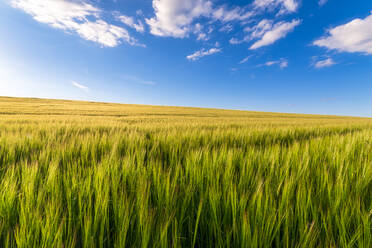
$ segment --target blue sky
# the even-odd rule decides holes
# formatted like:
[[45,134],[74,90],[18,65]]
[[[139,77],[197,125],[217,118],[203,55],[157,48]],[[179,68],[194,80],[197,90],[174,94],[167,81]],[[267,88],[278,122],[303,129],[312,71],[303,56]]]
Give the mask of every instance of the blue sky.
[[250,1],[196,0],[38,0],[0,0],[0,95],[71,99],[143,104],[209,107],[280,112],[372,116],[372,1],[360,0],[254,0]]

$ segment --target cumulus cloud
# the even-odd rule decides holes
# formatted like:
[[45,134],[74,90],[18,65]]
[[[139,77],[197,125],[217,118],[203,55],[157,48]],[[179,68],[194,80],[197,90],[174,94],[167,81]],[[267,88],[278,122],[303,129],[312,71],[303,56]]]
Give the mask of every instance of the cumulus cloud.
[[90,89],[86,86],[79,83],[75,81],[72,81],[71,84],[75,87],[80,89],[86,92],[90,91],[88,90]]
[[84,1],[62,0],[10,0],[11,6],[22,10],[32,16],[36,21],[47,24],[55,28],[70,32],[75,32],[83,38],[100,44],[107,47],[114,47],[118,45],[123,41],[131,45],[140,45],[137,40],[130,36],[129,32],[124,28],[110,24],[100,18],[100,9]]
[[259,38],[259,40],[254,43],[250,48],[252,50],[257,49],[264,46],[270,45],[274,43],[278,40],[283,38],[289,33],[294,30],[295,27],[297,26],[302,22],[299,20],[293,20],[290,22],[279,22],[273,25],[272,23],[267,21],[263,20],[257,26],[253,28],[252,37],[253,38]]
[[[158,36],[180,38],[188,37],[193,34],[197,40],[207,41],[213,38],[213,31],[228,33],[234,30],[235,25],[239,25],[241,31],[242,26],[246,27],[244,31],[249,33],[238,39],[234,37],[229,40],[230,44],[240,44],[244,42],[252,42],[251,50],[270,45],[283,38],[297,26],[302,22],[296,18],[288,22],[286,21],[276,22],[275,19],[280,15],[284,13],[291,13],[296,12],[299,7],[299,0],[256,0],[249,4],[243,7],[237,7],[225,5],[218,5],[216,1],[208,0],[152,0],[154,12],[154,16],[145,20],[149,27],[151,34]],[[256,20],[260,20],[259,16],[267,16],[276,11],[274,20],[264,19],[257,24]]]
[[194,61],[198,60],[203,57],[206,56],[218,53],[222,51],[220,48],[212,48],[208,50],[202,49],[192,54],[187,56],[186,58],[189,60]]
[[202,0],[190,0],[186,1],[182,0],[153,0],[153,7],[155,11],[155,17],[145,20],[151,29],[151,34],[159,36],[170,36],[180,38],[186,37],[188,33],[191,32],[191,24],[194,20],[194,19],[204,15],[209,15],[212,7],[212,3],[208,1],[206,2]]
[[77,34],[84,39],[92,41],[107,47],[114,47],[122,43],[127,43],[131,45],[144,46],[131,36],[127,29],[134,28],[137,32],[144,33],[147,25],[151,34],[158,36],[184,38],[193,35],[197,41],[210,41],[214,36],[213,32],[220,32],[229,33],[237,26],[242,27],[250,25],[245,31],[243,39],[231,38],[229,43],[236,44],[252,41],[251,50],[272,44],[285,36],[301,23],[300,19],[289,22],[264,19],[257,24],[255,20],[260,20],[259,15],[269,16],[272,11],[276,10],[276,17],[283,12],[290,13],[297,11],[299,4],[299,0],[257,0],[242,7],[219,5],[218,1],[208,0],[151,0],[154,11],[153,17],[145,18],[142,12],[138,10],[136,18],[115,12],[111,12],[121,24],[112,25],[105,17],[102,10],[92,4],[92,0],[8,0],[12,6],[21,9],[29,14],[36,20],[67,32]]
[[203,17],[208,18],[213,21],[227,22],[237,20],[242,21],[251,17],[252,13],[241,8],[237,7],[229,10],[224,6],[214,7],[211,1],[203,0],[153,0],[152,4],[155,11],[155,16],[146,20],[146,22],[150,27],[152,35],[180,38],[186,37],[193,31],[193,27],[192,23],[197,19]]
[[125,16],[126,15],[122,15],[118,16],[118,19],[125,24],[130,27],[135,29],[138,32],[143,33],[145,30],[144,25],[141,20],[139,20],[136,22],[133,17]]
[[313,42],[314,45],[342,52],[351,52],[349,53],[359,52],[367,54],[372,54],[372,14],[364,19],[355,19],[350,22],[343,25],[338,26],[328,30],[327,35]]
[[314,63],[314,67],[318,69],[320,68],[329,67],[335,64],[336,64],[332,58],[328,58],[326,59],[325,59],[317,61]]

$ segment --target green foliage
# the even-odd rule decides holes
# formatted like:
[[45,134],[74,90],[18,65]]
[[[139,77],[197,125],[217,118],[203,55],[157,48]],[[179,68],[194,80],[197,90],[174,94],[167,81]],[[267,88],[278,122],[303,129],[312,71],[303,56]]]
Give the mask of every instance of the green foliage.
[[33,99],[0,98],[0,247],[372,247],[372,123],[371,119],[325,116],[281,114],[189,108],[144,106]]

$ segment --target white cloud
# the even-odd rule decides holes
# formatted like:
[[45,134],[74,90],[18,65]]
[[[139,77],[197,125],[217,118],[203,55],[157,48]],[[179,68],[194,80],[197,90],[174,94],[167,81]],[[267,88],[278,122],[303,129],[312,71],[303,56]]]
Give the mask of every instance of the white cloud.
[[297,26],[302,22],[299,20],[292,20],[292,22],[279,22],[274,24],[272,20],[262,19],[256,26],[252,27],[246,27],[243,31],[250,33],[241,40],[236,39],[238,38],[231,38],[229,42],[234,45],[243,43],[244,42],[249,42],[253,40],[258,39],[250,48],[252,50],[275,43],[279,39],[283,38]]
[[155,17],[145,20],[151,29],[151,34],[159,36],[170,36],[180,38],[186,37],[191,30],[191,24],[194,20],[194,19],[205,15],[209,15],[211,11],[212,7],[212,3],[208,1],[206,2],[202,0],[190,0],[186,1],[182,0],[153,0],[153,7],[155,11]]
[[186,58],[189,60],[194,61],[198,60],[203,57],[206,56],[218,53],[222,51],[220,48],[212,48],[208,50],[202,49],[192,54],[187,56]]
[[31,15],[36,21],[47,24],[55,28],[64,30],[70,32],[75,32],[83,38],[100,44],[107,47],[114,47],[118,45],[123,41],[131,45],[139,45],[136,39],[132,38],[127,30],[121,27],[110,24],[100,18],[100,14],[101,10],[84,1],[62,0],[10,0],[11,6],[22,10]]
[[326,59],[320,60],[314,63],[314,67],[319,69],[320,68],[329,67],[335,64],[336,64],[332,58],[328,58]]
[[359,52],[367,54],[372,54],[372,14],[364,19],[355,19],[352,21],[343,25],[338,26],[329,30],[327,35],[313,42],[314,45],[331,49],[337,50],[341,52],[351,52],[349,53]]
[[286,68],[287,66],[288,68],[288,60],[287,60],[283,58],[282,59],[274,61],[269,61],[262,65],[268,66],[272,66],[277,65],[282,69]]
[[203,41],[209,40],[209,37],[204,33],[199,33],[197,39],[198,40],[205,40]]
[[244,59],[239,62],[239,64],[243,64],[247,62],[252,56],[252,55],[245,57]]
[[133,28],[138,32],[143,33],[145,30],[144,26],[141,20],[138,20],[137,23],[135,22],[133,17],[125,16],[126,15],[121,15],[117,18],[125,24],[132,28]]
[[244,42],[244,40],[238,40],[238,39],[234,37],[230,39],[229,42],[230,44],[235,45],[240,44]]
[[271,11],[279,7],[280,9],[279,13],[277,14],[291,13],[297,11],[299,5],[298,1],[294,0],[256,0],[253,2],[253,6],[256,8],[261,9],[267,9],[270,11]]
[[267,66],[271,66],[278,63],[279,62],[273,61],[269,61],[264,64]]
[[229,23],[223,26],[219,29],[220,32],[224,32],[229,33],[234,29],[232,24]]
[[267,32],[273,29],[273,21],[265,19],[262,19],[255,27],[251,28],[246,28],[245,31],[247,32],[251,32],[250,38],[251,36],[252,40],[254,38],[262,38],[266,32]]
[[134,83],[148,85],[156,85],[157,83],[153,81],[149,80],[145,80],[140,78],[136,76],[130,75],[122,75],[122,78],[126,80],[130,81]]
[[210,37],[203,31],[204,27],[204,26],[199,23],[196,23],[193,27],[193,33],[197,35],[197,40],[201,40],[205,41],[209,40]]
[[113,25],[109,24],[102,20],[98,20],[95,22],[87,21],[87,22],[79,24],[75,27],[75,31],[83,38],[87,40],[93,41],[108,47],[114,47],[120,44],[121,40],[125,40],[128,44],[133,45],[144,46],[136,42],[136,40],[132,38],[126,30],[120,27]]
[[242,9],[238,7],[236,7],[230,10],[228,10],[223,6],[224,7],[219,7],[215,9],[213,9],[212,14],[212,18],[216,19],[214,20],[219,20],[223,22],[236,21],[242,21],[246,20],[250,18],[254,15],[254,12],[252,11],[245,11]]
[[319,0],[318,4],[321,6],[325,5],[328,1],[329,0]]
[[279,67],[283,69],[284,68],[288,67],[288,61],[286,60],[284,60],[279,63]]
[[302,22],[299,20],[292,20],[292,22],[279,22],[274,25],[267,23],[261,27],[258,27],[259,23],[254,30],[252,34],[253,34],[253,38],[259,38],[261,39],[257,41],[249,48],[252,50],[257,49],[264,46],[270,45],[274,43],[278,40],[285,37],[289,32],[293,31],[295,27],[299,25]]
[[299,7],[299,3],[295,0],[279,0],[279,2],[281,2],[284,9],[289,12],[293,12],[297,11],[298,7]]
[[86,92],[90,91],[88,90],[90,89],[86,86],[79,83],[75,81],[72,81],[71,84],[77,88],[78,88]]
[[166,36],[178,38],[183,38],[188,36],[193,31],[193,27],[192,23],[197,19],[203,17],[210,19],[212,21],[216,21],[227,22],[236,20],[241,21],[245,20],[251,17],[253,13],[248,11],[248,12],[238,7],[228,10],[225,6],[213,7],[212,1],[204,0],[153,0],[152,4],[155,11],[155,16],[149,19],[146,19],[146,23],[150,26],[151,34],[159,36]]
[[[145,32],[145,24],[149,26],[150,33],[157,36],[183,38],[193,35],[198,40],[207,41],[214,37],[212,32],[216,31],[229,33],[234,29],[235,25],[244,26],[257,20],[259,15],[266,15],[273,10],[277,10],[277,15],[283,12],[295,12],[299,6],[299,0],[255,0],[252,4],[248,4],[244,7],[237,7],[225,5],[217,5],[215,0],[152,0],[154,16],[143,21],[144,16],[139,10],[136,17],[123,15],[118,12],[112,12],[117,19],[127,26],[141,33]],[[35,20],[70,33],[75,33],[86,39],[108,47],[114,47],[124,42],[133,45],[144,46],[131,36],[126,27],[114,25],[102,18],[104,12],[92,4],[92,0],[9,0],[12,6],[21,9],[31,15]],[[279,22],[263,19],[254,27],[244,29],[251,34],[246,36],[241,40],[234,38],[230,39],[230,44],[238,44],[257,40],[249,49],[254,49],[272,44],[285,36],[301,23],[299,19],[291,22]]]
[[[212,32],[216,31],[228,33],[234,30],[234,25],[245,26],[250,23],[255,22],[261,14],[266,16],[275,10],[277,16],[284,13],[291,13],[296,12],[300,4],[298,0],[255,0],[254,2],[243,7],[230,7],[227,5],[216,5],[216,1],[208,0],[152,0],[154,12],[154,17],[145,19],[146,23],[149,25],[151,34],[158,36],[180,38],[189,37],[192,33],[197,40],[207,41],[213,37]],[[230,44],[240,44],[244,42],[256,41],[250,48],[251,50],[272,44],[285,36],[302,22],[295,19],[290,22],[283,21],[275,23],[275,20],[262,19],[255,27],[245,28],[245,32],[250,32],[250,35],[245,35],[242,39],[234,38],[229,39]],[[203,25],[199,24],[203,20]]]

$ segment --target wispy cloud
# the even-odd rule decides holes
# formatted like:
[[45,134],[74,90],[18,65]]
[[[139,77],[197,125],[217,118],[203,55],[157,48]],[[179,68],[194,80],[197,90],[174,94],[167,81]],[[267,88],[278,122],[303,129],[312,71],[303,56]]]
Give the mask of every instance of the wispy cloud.
[[134,83],[146,85],[156,85],[157,83],[155,81],[147,80],[142,79],[136,76],[130,75],[123,75],[122,78],[128,81],[130,81]]
[[89,92],[90,88],[89,90],[89,87],[86,86],[75,81],[71,81],[71,84],[77,88],[78,88],[86,92]]
[[258,67],[267,66],[269,67],[272,66],[276,65],[280,67],[279,68],[283,69],[289,66],[287,65],[289,64],[287,59],[282,58],[279,60],[267,61],[266,63],[258,65]]
[[313,63],[314,67],[318,69],[321,68],[328,67],[332,66],[336,64],[334,60],[331,58],[326,58],[328,59],[324,59],[316,61]]
[[144,25],[141,20],[139,20],[135,21],[133,17],[123,15],[119,15],[117,18],[123,23],[130,27],[135,29],[138,32],[142,33],[146,30],[145,29]]
[[187,56],[186,58],[189,60],[194,61],[198,60],[203,57],[218,53],[222,51],[222,49],[218,48],[212,48],[208,50],[202,49],[192,54]]
[[243,39],[238,39],[234,37],[229,40],[230,44],[237,45],[246,42],[251,42],[257,40],[251,45],[250,50],[254,50],[262,47],[274,44],[277,41],[287,36],[291,32],[299,25],[301,24],[301,20],[295,19],[290,22],[281,21],[276,23],[275,24],[273,20],[263,19],[258,23],[252,27],[247,26],[244,30],[247,34],[245,35]]
[[251,55],[250,55],[246,57],[239,62],[239,64],[244,64],[244,63],[248,62],[248,60],[253,56]]
[[322,6],[325,5],[328,1],[329,0],[319,0],[318,3],[321,7]]
[[10,0],[11,6],[20,9],[29,14],[37,21],[68,32],[74,32],[84,39],[98,43],[106,47],[114,47],[123,42],[133,45],[144,46],[132,37],[126,29],[109,23],[104,20],[100,17],[101,10],[84,0],[79,1],[67,0]]
[[266,10],[272,11],[277,8],[280,8],[278,14],[282,14],[294,12],[298,10],[299,5],[298,1],[294,0],[256,0],[253,2],[253,6],[255,6],[255,8],[264,9],[268,9]]
[[255,37],[259,37],[260,39],[253,44],[250,48],[252,50],[256,49],[273,44],[274,43],[278,40],[284,38],[289,33],[294,30],[294,28],[300,24],[302,22],[299,20],[293,20],[290,22],[279,22],[273,25],[264,25],[264,27],[259,27],[255,29],[253,33]]

